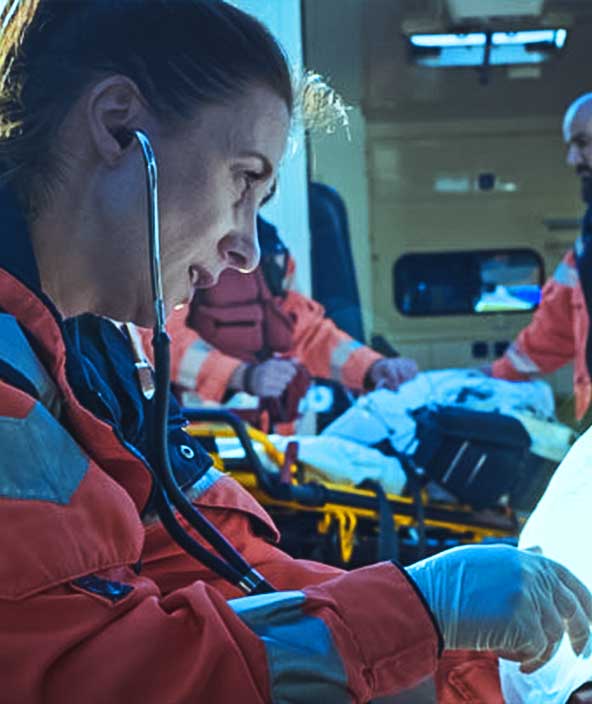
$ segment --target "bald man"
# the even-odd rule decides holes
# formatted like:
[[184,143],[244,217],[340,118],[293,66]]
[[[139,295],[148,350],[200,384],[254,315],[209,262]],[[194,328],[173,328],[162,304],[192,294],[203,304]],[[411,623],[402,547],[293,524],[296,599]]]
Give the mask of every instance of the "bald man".
[[592,397],[591,371],[592,367],[592,342],[589,338],[590,322],[589,312],[592,308],[592,92],[578,98],[568,108],[563,119],[563,135],[567,150],[567,161],[581,179],[582,197],[587,206],[580,235],[543,288],[541,303],[529,325],[522,330],[503,356],[492,365],[492,376],[510,380],[527,380],[535,376],[550,373],[569,363],[574,362],[573,381],[576,419],[581,422],[590,406]]

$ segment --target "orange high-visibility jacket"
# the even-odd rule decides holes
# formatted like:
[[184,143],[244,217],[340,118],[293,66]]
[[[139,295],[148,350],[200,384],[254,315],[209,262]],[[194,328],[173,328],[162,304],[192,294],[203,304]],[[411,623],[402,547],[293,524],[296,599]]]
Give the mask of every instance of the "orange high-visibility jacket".
[[71,383],[81,362],[65,341],[60,321],[48,300],[24,283],[29,265],[13,260],[17,232],[5,232],[0,258],[0,629],[0,702],[14,704],[161,704],[297,702],[363,702],[413,685],[436,669],[440,640],[432,617],[405,571],[389,562],[347,573],[315,563],[293,560],[274,546],[278,533],[264,510],[229,477],[211,468],[188,491],[193,501],[258,570],[281,591],[273,594],[247,598],[176,547],[153,515],[143,515],[151,492],[151,475],[141,451],[124,438],[121,427],[101,419],[78,399]]
[[[311,299],[291,289],[287,289],[279,304],[282,313],[293,321],[292,346],[286,355],[298,359],[313,376],[337,381],[356,391],[363,390],[365,377],[372,364],[382,358],[380,354],[363,345],[341,330],[326,316],[323,306]],[[239,355],[233,356],[222,353],[185,325],[189,311],[187,307],[173,312],[167,321],[167,327],[172,341],[171,352],[172,380],[182,390],[195,391],[202,400],[221,401],[225,396],[230,378],[241,362]],[[290,279],[293,275],[294,264],[292,259],[289,266]]]
[[[570,362],[575,362],[573,379],[576,418],[581,419],[589,408],[592,395],[592,385],[586,361],[586,345],[589,327],[589,316],[575,261],[574,251],[570,249],[543,288],[541,303],[529,325],[523,329],[502,357],[493,363],[493,373],[495,377],[511,380],[525,380],[537,375],[550,373]],[[579,238],[574,247],[580,246]]]

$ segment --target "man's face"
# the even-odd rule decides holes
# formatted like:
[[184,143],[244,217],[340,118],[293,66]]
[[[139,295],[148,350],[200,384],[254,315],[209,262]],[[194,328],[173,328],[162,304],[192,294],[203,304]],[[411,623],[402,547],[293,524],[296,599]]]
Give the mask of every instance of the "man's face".
[[566,160],[568,165],[572,167],[580,177],[582,181],[582,197],[585,202],[592,203],[592,99],[584,101],[575,107],[570,107],[566,113],[563,124],[563,135],[567,150]]
[[567,149],[566,159],[568,164],[574,168],[578,174],[583,175],[592,174],[592,101],[581,106],[576,112],[568,111],[564,120],[563,127],[563,134]]

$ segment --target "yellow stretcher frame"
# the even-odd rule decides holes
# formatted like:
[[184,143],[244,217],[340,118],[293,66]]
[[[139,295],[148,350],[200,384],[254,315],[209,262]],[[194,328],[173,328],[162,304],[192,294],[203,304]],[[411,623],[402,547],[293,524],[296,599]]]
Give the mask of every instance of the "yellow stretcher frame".
[[[346,565],[352,559],[357,529],[361,520],[373,521],[378,525],[379,515],[378,509],[369,504],[376,501],[376,494],[370,490],[322,481],[322,486],[326,489],[329,499],[320,505],[310,505],[302,501],[275,496],[264,486],[258,473],[244,461],[227,466],[219,454],[213,453],[213,459],[217,468],[230,474],[273,516],[278,512],[306,513],[318,516],[316,527],[319,534],[326,535],[333,529],[337,530],[341,560]],[[511,512],[484,511],[476,512],[468,506],[430,501],[426,494],[422,493],[425,528],[445,531],[463,543],[472,544],[484,541],[513,538],[519,533],[519,523]],[[236,420],[241,424],[250,442],[260,444],[269,460],[280,470],[285,465],[285,454],[277,449],[266,434],[244,423],[235,417],[234,427],[229,427],[229,418],[232,414],[225,412],[220,420],[194,420],[185,430],[194,437],[215,439],[237,437]],[[386,494],[393,509],[393,525],[396,530],[417,527],[416,507],[413,497]],[[292,465],[289,469],[289,487],[302,487],[310,483],[299,481],[298,465]]]

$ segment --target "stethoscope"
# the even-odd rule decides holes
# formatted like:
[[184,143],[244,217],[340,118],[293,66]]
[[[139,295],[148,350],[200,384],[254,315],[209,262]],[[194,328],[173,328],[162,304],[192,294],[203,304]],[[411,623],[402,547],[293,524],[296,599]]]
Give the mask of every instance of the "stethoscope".
[[[155,389],[154,396],[155,411],[152,442],[155,450],[156,466],[152,467],[155,507],[164,527],[170,535],[185,551],[207,567],[249,595],[274,592],[274,588],[258,571],[253,568],[213,525],[187,498],[177,483],[170,464],[168,440],[168,419],[170,379],[170,340],[167,333],[161,270],[160,241],[158,200],[158,174],[156,158],[149,139],[143,131],[135,129],[132,133],[140,145],[146,170],[150,266],[152,295],[155,319],[152,342],[154,358]],[[214,554],[199,543],[184,529],[175,516],[175,509],[219,555]]]

